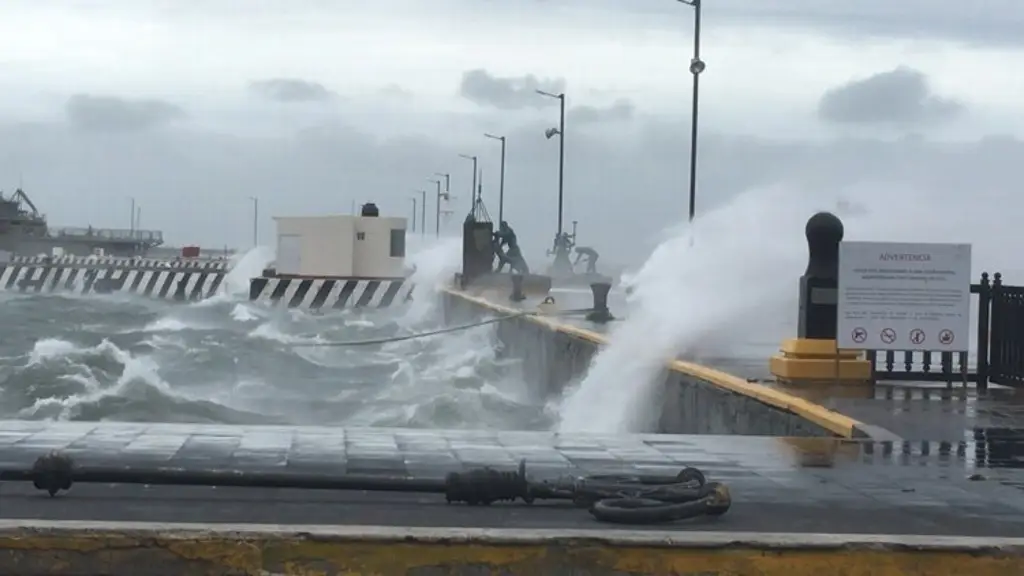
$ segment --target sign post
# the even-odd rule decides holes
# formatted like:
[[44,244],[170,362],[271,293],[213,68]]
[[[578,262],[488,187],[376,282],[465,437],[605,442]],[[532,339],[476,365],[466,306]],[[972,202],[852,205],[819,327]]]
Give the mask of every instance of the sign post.
[[967,352],[970,339],[971,246],[966,244],[857,242],[840,242],[837,314],[837,344],[839,348],[869,350]]

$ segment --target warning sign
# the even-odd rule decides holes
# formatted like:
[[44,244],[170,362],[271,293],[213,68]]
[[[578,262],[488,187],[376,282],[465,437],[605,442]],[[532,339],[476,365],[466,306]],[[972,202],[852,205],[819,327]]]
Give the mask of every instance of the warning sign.
[[853,330],[851,334],[852,339],[854,342],[859,344],[865,342],[867,338],[867,329],[859,327]]
[[[839,248],[839,265],[836,298],[836,338],[839,349],[909,351],[967,351],[971,335],[971,246],[967,244],[951,244],[841,241]],[[862,328],[865,334],[863,340],[854,337]]]

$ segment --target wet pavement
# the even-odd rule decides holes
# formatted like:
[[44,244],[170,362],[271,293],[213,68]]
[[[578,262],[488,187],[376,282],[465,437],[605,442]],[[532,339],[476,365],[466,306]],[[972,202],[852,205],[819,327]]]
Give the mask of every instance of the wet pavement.
[[[523,458],[533,479],[625,471],[673,474],[686,465],[700,468],[710,479],[728,484],[734,505],[725,517],[677,523],[672,529],[797,532],[917,534],[1024,537],[1024,436],[1017,432],[991,429],[954,442],[854,442],[834,439],[656,435],[602,436],[523,432],[332,428],[0,421],[0,467],[8,470],[30,466],[37,456],[57,449],[72,455],[78,464],[143,468],[166,467],[199,470],[235,470],[340,476],[346,474],[443,478],[446,473],[485,465],[510,470]],[[80,484],[53,500],[24,482],[7,482],[0,486],[0,517],[49,520],[72,519],[189,522],[251,522],[285,524],[363,524],[367,525],[578,528],[598,525],[585,511],[560,504],[474,506],[446,505],[441,494],[426,494],[95,484]]]

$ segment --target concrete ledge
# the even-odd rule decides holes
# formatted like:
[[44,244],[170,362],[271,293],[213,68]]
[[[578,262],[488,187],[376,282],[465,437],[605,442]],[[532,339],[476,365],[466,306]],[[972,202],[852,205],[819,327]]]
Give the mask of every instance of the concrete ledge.
[[[662,419],[663,427],[672,433],[761,434],[795,436],[833,435],[845,438],[867,438],[869,427],[856,420],[798,396],[758,383],[753,383],[718,370],[689,362],[671,361],[667,363],[669,383],[675,380],[707,385],[691,387],[691,393],[682,398],[665,398],[666,410],[678,412],[678,418],[669,413]],[[515,352],[531,357],[525,359],[529,364],[545,370],[542,393],[550,393],[552,386],[561,386],[585,370],[597,349],[607,343],[607,336],[549,317],[527,316],[499,325],[499,336],[515,331],[522,332],[522,326],[527,323],[594,345],[592,350],[584,351],[565,343],[557,343],[557,350],[534,351],[532,346]],[[736,402],[734,409],[722,414],[702,429],[694,428],[695,417],[708,418],[713,416],[712,412],[700,409],[701,405],[716,402],[709,388],[747,400]],[[445,295],[499,314],[513,314],[522,310],[492,302],[484,298],[455,289],[447,289]],[[757,424],[743,425],[743,414],[756,410],[759,405],[764,415]],[[764,410],[765,405],[776,411],[769,413]],[[694,414],[683,413],[692,407]]]
[[225,576],[286,574],[330,576],[356,574],[369,576],[410,575],[426,576],[490,574],[628,576],[644,574],[758,576],[818,576],[832,574],[875,576],[926,575],[1017,576],[1024,561],[1024,539],[849,535],[609,530],[423,529],[362,526],[300,526],[66,522],[0,521],[0,573],[30,576],[103,574],[110,576],[218,575]]

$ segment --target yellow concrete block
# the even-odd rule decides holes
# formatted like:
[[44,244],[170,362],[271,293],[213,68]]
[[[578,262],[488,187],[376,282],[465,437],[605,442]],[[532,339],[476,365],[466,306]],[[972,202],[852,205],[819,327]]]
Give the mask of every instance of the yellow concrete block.
[[[787,356],[792,356],[804,358],[823,358],[834,359],[837,352],[836,341],[831,340],[792,338],[784,341],[780,347],[780,351]],[[841,359],[855,359],[859,358],[862,352],[858,350],[851,350],[843,349],[838,352]]]
[[770,372],[781,382],[798,383],[836,383],[845,384],[871,382],[872,373],[870,361],[860,358],[860,351],[837,350],[835,340],[788,339],[780,348],[781,353],[771,357],[769,361]]

